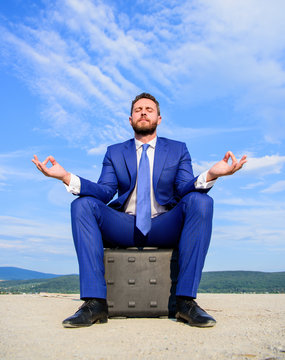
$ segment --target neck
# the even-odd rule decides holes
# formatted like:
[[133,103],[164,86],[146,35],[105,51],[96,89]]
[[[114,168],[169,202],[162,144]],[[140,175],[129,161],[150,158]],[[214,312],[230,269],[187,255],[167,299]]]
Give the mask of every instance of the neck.
[[147,143],[152,140],[157,136],[156,131],[152,134],[148,135],[143,135],[135,133],[135,135],[134,133],[136,139],[144,143]]

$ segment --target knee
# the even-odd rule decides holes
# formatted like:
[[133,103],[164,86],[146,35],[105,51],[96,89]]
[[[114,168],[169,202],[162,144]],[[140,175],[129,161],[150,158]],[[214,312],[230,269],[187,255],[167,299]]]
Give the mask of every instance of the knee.
[[185,201],[186,209],[190,209],[190,211],[195,211],[195,213],[200,215],[202,219],[203,218],[207,218],[213,214],[213,200],[210,196],[205,193],[196,192],[192,192],[188,194],[182,199]]
[[84,197],[79,197],[72,202],[71,205],[71,211],[72,217],[77,217],[77,218],[88,213],[92,213],[96,212],[97,202],[100,201],[95,198],[88,196],[82,196]]

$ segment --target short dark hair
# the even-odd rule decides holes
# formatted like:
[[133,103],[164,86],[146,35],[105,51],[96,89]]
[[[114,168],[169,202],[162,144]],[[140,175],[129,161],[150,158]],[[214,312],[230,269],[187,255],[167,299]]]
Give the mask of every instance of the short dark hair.
[[158,115],[160,115],[160,108],[159,103],[156,99],[155,97],[148,93],[143,92],[143,93],[140,94],[136,96],[134,100],[132,101],[131,110],[131,116],[132,114],[133,108],[135,103],[139,100],[143,98],[149,99],[153,101],[156,104],[157,108]]

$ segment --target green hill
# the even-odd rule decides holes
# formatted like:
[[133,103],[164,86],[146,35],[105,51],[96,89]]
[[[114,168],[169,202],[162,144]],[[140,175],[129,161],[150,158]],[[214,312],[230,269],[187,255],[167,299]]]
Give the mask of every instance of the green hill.
[[58,293],[79,293],[79,275],[67,275],[65,276],[60,276],[55,278],[49,279],[20,280],[0,281],[0,293],[37,293],[41,292]]
[[285,272],[275,272],[271,273],[267,272],[241,271],[221,271],[219,272],[204,272],[202,278],[199,289],[199,292],[216,293],[241,293],[246,292],[267,293],[285,293]]
[[[219,272],[204,272],[202,278],[199,289],[199,293],[273,293],[285,293],[285,272],[279,272],[271,273],[247,271],[221,271]],[[18,280],[4,281],[0,281],[0,293],[37,293],[41,292],[60,293],[79,293],[79,279],[78,275],[67,275],[49,279]]]

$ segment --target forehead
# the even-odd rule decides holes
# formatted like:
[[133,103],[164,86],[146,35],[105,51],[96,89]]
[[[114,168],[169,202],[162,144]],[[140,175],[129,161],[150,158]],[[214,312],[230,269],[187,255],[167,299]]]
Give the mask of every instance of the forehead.
[[140,107],[150,107],[154,109],[156,109],[156,105],[155,102],[150,99],[144,98],[140,99],[134,104],[134,109]]

